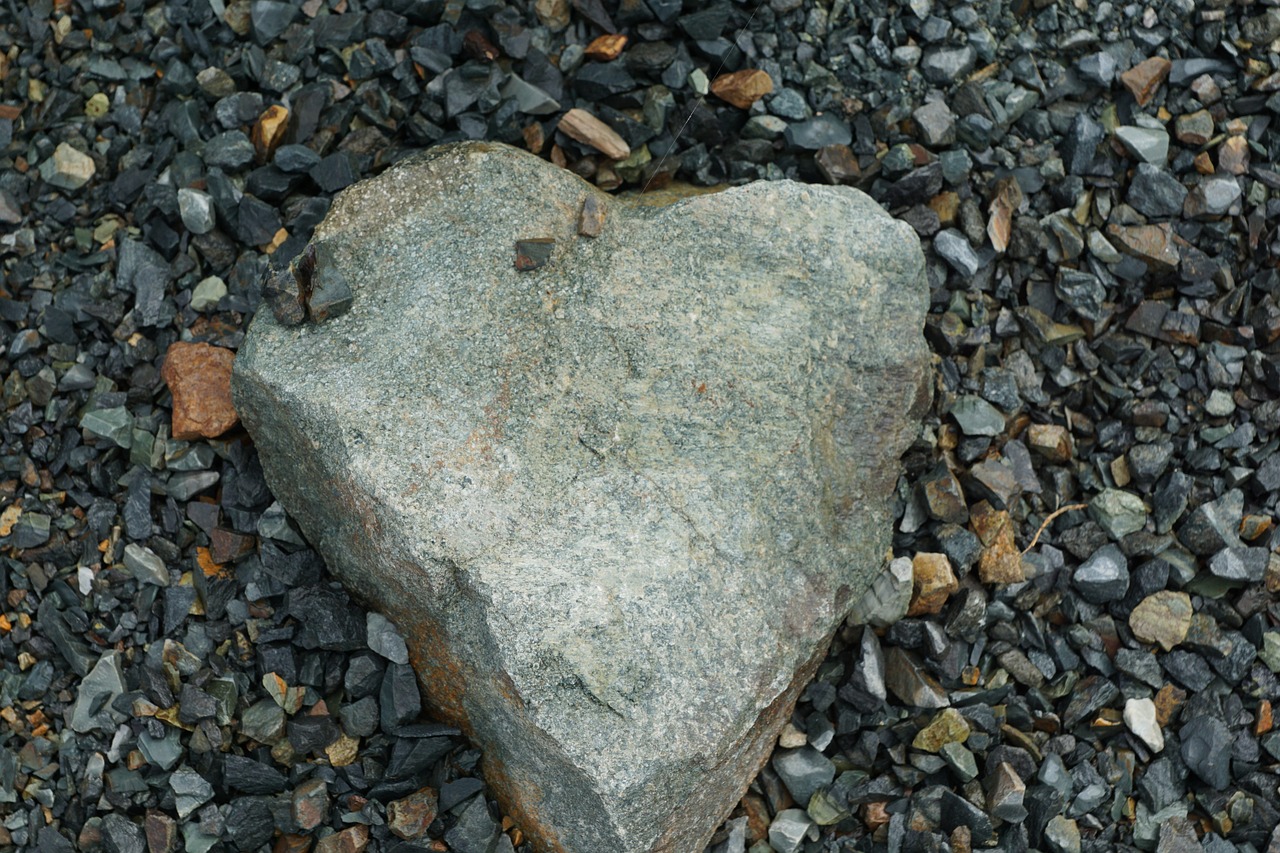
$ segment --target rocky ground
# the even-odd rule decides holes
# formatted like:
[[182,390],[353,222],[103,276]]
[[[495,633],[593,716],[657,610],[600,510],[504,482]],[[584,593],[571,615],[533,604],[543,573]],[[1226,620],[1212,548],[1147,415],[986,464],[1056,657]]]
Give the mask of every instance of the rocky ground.
[[0,850],[208,851],[527,850],[520,831],[487,802],[474,748],[421,714],[422,701],[395,628],[351,605],[268,492],[252,448],[217,393],[273,260],[296,256],[337,191],[423,146],[460,138],[503,140],[535,151],[609,190],[786,178],[857,185],[916,228],[926,245],[933,309],[925,332],[937,358],[937,396],[923,436],[905,460],[893,566],[881,581],[884,605],[842,631],[766,768],[713,844],[714,853],[824,851],[1279,851],[1280,733],[1271,730],[1280,681],[1276,490],[1280,485],[1280,278],[1272,254],[1280,181],[1271,150],[1280,144],[1280,8],[1247,2],[1063,3],[734,2],[503,0],[170,0],[33,0],[0,6],[0,371],[4,409],[0,446]]

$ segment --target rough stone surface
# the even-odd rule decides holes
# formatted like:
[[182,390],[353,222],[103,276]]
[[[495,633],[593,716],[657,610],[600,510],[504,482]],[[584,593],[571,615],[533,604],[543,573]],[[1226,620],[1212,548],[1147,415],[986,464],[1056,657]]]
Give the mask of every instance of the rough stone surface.
[[1185,592],[1161,590],[1140,601],[1129,616],[1129,624],[1136,638],[1145,642],[1158,643],[1168,652],[1186,638],[1192,619],[1191,597]]
[[52,156],[41,165],[40,174],[45,182],[57,188],[71,191],[78,190],[91,180],[96,170],[95,164],[92,158],[76,149],[64,141],[58,145]]
[[235,352],[205,343],[176,342],[168,348],[161,373],[173,396],[172,436],[178,439],[212,438],[222,434],[238,423],[238,417],[232,401],[230,383]]
[[[774,181],[687,199],[667,207],[631,207],[600,194],[611,226],[593,240],[576,235],[583,196],[598,192],[568,172],[503,145],[467,144],[436,148],[344,193],[316,233],[352,285],[352,309],[329,323],[284,327],[260,311],[236,361],[236,405],[258,445],[268,482],[339,576],[403,628],[431,704],[484,747],[487,778],[524,831],[552,851],[672,851],[701,849],[761,765],[832,633],[881,568],[890,540],[888,496],[929,391],[921,328],[927,297],[915,235],[857,191]],[[517,273],[509,258],[516,239],[554,236],[557,251],[539,271]],[[742,613],[754,613],[752,631],[742,631]]]

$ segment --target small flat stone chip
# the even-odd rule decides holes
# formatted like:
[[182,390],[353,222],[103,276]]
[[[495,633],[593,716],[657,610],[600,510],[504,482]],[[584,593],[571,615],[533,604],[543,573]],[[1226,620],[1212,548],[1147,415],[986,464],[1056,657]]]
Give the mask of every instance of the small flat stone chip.
[[628,144],[608,125],[587,111],[579,108],[569,110],[560,120],[558,129],[574,140],[594,148],[612,160],[622,160],[630,156],[631,150]]
[[529,271],[537,269],[545,265],[549,261],[555,242],[553,237],[517,240],[515,244],[515,269],[519,271]]
[[160,375],[171,390],[173,401],[172,435],[175,439],[186,440],[217,437],[238,424],[238,417],[231,398],[230,381],[235,354],[230,350],[205,343],[176,342],[168,349]]
[[584,199],[579,219],[578,232],[581,236],[595,238],[602,233],[606,213],[606,209],[597,196],[589,194]]

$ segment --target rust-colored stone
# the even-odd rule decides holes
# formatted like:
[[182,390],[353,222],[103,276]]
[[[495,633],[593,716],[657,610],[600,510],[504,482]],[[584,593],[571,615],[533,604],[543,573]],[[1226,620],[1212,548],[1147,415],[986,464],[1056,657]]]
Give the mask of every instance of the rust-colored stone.
[[270,160],[275,150],[283,139],[288,125],[289,110],[282,105],[276,104],[268,107],[259,117],[252,130],[252,139],[259,161],[266,162]]
[[310,835],[292,834],[284,834],[278,837],[273,847],[273,853],[307,853],[311,848],[313,839]]
[[236,562],[246,557],[254,551],[256,544],[256,536],[238,533],[224,528],[215,528],[210,535],[209,555],[213,563],[220,564]]
[[1247,541],[1253,541],[1270,532],[1275,526],[1274,520],[1270,515],[1249,514],[1244,516],[1239,526],[1240,536]]
[[710,83],[710,91],[719,98],[741,109],[748,109],[758,100],[773,91],[773,81],[766,72],[756,69],[746,69],[718,76]]
[[1122,251],[1143,260],[1153,272],[1170,272],[1176,268],[1180,259],[1180,253],[1173,241],[1173,232],[1169,223],[1163,222],[1156,224],[1124,226],[1116,224],[1109,225],[1107,231],[1109,235]]
[[1161,84],[1168,76],[1172,66],[1171,61],[1162,57],[1151,57],[1120,74],[1121,81],[1132,94],[1141,107],[1148,104]]
[[1023,202],[1023,193],[1016,177],[1011,175],[997,182],[989,210],[990,214],[987,231],[993,246],[998,252],[1004,252],[1007,248],[1011,237],[1012,221],[1013,216]]
[[238,417],[231,399],[230,381],[235,354],[230,350],[203,343],[175,342],[167,351],[161,373],[173,396],[172,437],[183,440],[217,437],[238,424]]
[[1070,434],[1064,426],[1049,424],[1033,424],[1028,427],[1028,437],[1030,448],[1038,453],[1051,462],[1059,464],[1069,462],[1074,454]]
[[1250,153],[1248,143],[1245,137],[1237,135],[1228,137],[1219,148],[1218,157],[1218,165],[1221,170],[1232,175],[1243,175],[1248,171],[1250,160]]
[[294,823],[300,831],[309,832],[323,823],[328,815],[330,801],[326,782],[322,779],[313,778],[300,785],[294,792],[292,798],[292,810]]
[[862,809],[862,820],[869,830],[874,832],[889,822],[891,817],[887,810],[885,801],[876,800],[865,804]]
[[928,205],[938,215],[940,224],[949,226],[955,223],[959,212],[960,200],[957,193],[948,190],[940,193],[930,199]]
[[971,508],[971,519],[974,531],[985,546],[979,561],[979,576],[982,582],[988,584],[1005,584],[1018,583],[1026,579],[1021,554],[1016,544],[1015,533],[1008,511],[995,511],[987,501],[983,501]]
[[618,58],[628,41],[628,36],[620,34],[604,34],[591,41],[586,47],[584,52],[587,58],[598,61],[607,62]]
[[1254,730],[1256,735],[1262,735],[1270,732],[1273,727],[1273,714],[1272,703],[1266,699],[1262,699],[1259,704]]
[[855,183],[861,176],[861,171],[857,159],[848,145],[840,144],[833,144],[822,147],[814,157],[815,163],[825,179],[833,185],[846,185]]
[[316,845],[315,849],[316,853],[361,853],[367,847],[369,839],[369,831],[367,826],[357,825],[321,839]]
[[433,788],[425,787],[404,798],[390,802],[387,806],[388,827],[392,834],[404,840],[414,840],[424,837],[428,828],[437,816],[438,806],[437,792]]
[[1173,716],[1188,696],[1185,691],[1170,684],[1165,684],[1157,693],[1153,700],[1156,706],[1156,719],[1161,728],[1167,727],[1172,720]]
[[747,819],[746,835],[748,844],[752,844],[766,838],[771,819],[768,807],[765,800],[761,795],[753,793],[747,793],[743,798],[740,805]]
[[913,593],[907,616],[916,616],[939,613],[945,605],[950,596],[959,590],[959,584],[946,555],[941,553],[917,553],[912,560],[913,580]]

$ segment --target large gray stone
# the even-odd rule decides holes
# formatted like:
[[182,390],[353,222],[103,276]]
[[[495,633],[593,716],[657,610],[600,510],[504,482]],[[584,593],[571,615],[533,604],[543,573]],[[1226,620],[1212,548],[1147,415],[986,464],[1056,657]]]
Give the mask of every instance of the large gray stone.
[[[402,628],[432,710],[463,728],[484,750],[487,776],[501,800],[543,851],[700,851],[752,779],[851,604],[865,593],[890,550],[890,494],[928,396],[928,357],[920,332],[928,296],[917,238],[851,188],[765,182],[659,206],[626,203],[531,155],[500,145],[470,143],[435,148],[343,193],[316,232],[318,267],[331,263],[353,292],[350,311],[325,322],[282,327],[268,310],[259,311],[237,359],[233,385],[237,409],[258,446],[268,482],[337,575]],[[554,237],[549,262],[530,272],[515,271],[515,242]],[[579,210],[589,194],[606,210],[600,237],[578,236]]]

